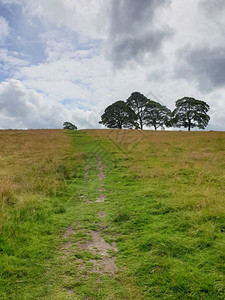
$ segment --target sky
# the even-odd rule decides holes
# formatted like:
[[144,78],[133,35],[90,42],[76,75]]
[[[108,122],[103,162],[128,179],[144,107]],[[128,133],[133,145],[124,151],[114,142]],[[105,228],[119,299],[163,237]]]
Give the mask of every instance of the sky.
[[61,128],[64,121],[73,122],[79,129],[88,128],[102,128],[99,121],[106,107],[116,101],[126,100],[134,90],[140,92],[149,98],[160,102],[172,110],[175,108],[175,101],[186,96],[205,101],[210,105],[210,122],[205,130],[225,130],[225,46],[224,42],[225,26],[225,0],[72,0],[0,0],[0,129]]

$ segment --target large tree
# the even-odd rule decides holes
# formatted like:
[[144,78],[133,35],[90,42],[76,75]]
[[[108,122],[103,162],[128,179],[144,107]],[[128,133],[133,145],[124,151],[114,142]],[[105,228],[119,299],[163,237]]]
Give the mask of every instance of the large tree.
[[157,102],[150,100],[149,101],[146,106],[145,111],[144,121],[147,126],[153,126],[156,131],[158,127],[164,128],[164,126],[168,125],[169,120],[171,112],[166,106],[164,106]]
[[133,92],[129,98],[127,100],[127,104],[135,113],[138,119],[139,128],[142,129],[143,129],[144,121],[144,119],[146,112],[145,108],[149,100],[142,94],[138,92]]
[[136,114],[134,112],[131,108],[127,106],[125,102],[120,100],[121,101],[117,101],[111,105],[106,108],[104,113],[101,117],[101,121],[99,123],[104,125],[108,127],[109,128],[116,128],[120,129],[125,128],[137,128],[138,126],[137,121],[136,123],[137,118]]
[[172,126],[177,127],[183,127],[188,128],[188,132],[192,128],[197,127],[201,129],[203,129],[208,125],[210,118],[208,114],[207,113],[210,109],[209,105],[205,102],[200,100],[195,100],[197,99],[189,97],[185,97],[176,101],[176,107],[172,113],[171,124]]

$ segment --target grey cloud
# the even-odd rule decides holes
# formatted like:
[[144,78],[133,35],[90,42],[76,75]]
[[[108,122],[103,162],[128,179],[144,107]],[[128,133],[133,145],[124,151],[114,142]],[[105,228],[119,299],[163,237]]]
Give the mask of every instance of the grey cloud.
[[225,118],[225,112],[223,106],[221,107],[214,104],[216,103],[212,103],[210,111],[210,122],[207,128],[209,130],[223,131],[225,130],[225,126],[224,122]]
[[111,33],[113,37],[119,34],[136,33],[134,32],[140,33],[141,28],[139,28],[147,22],[152,21],[156,8],[161,5],[166,3],[168,0],[144,0],[140,1],[134,0],[115,0],[112,2],[111,23]]
[[215,15],[219,15],[225,11],[225,1],[223,0],[201,0],[199,3],[199,7],[205,11],[205,13],[214,18],[215,18]]
[[216,88],[221,87],[225,87],[225,72],[224,74],[225,66],[225,48],[220,47],[216,47],[211,49],[207,48],[194,48],[187,47],[180,49],[177,54],[176,77],[183,77],[190,80],[196,79],[200,89],[204,92],[208,92]]
[[220,36],[219,39],[220,44],[223,45],[224,36],[225,32],[225,1],[223,0],[200,0],[199,5],[199,12],[200,16],[202,14],[205,18],[205,24],[209,29],[211,26],[213,33],[218,36]]
[[112,1],[110,34],[108,42],[108,48],[107,57],[113,62],[116,67],[121,67],[131,60],[141,61],[146,53],[154,53],[159,50],[163,40],[172,35],[172,31],[168,28],[160,28],[159,26],[155,27],[154,22],[156,11],[163,5],[170,3],[170,0],[144,0],[140,1],[132,0],[116,0]]
[[111,49],[110,57],[114,63],[117,68],[121,67],[128,61],[132,59],[137,61],[141,61],[145,53],[149,52],[154,53],[161,47],[162,40],[170,35],[170,31],[151,31],[146,34],[135,37],[123,37],[122,39],[114,41],[113,49]]

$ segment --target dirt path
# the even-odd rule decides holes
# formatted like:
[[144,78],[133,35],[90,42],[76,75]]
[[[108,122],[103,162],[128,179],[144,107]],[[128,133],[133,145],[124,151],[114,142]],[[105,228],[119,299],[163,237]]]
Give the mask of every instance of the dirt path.
[[100,156],[98,156],[98,168],[99,172],[98,175],[99,181],[102,181],[105,177],[104,171],[104,167],[101,160]]
[[[90,234],[91,240],[85,242],[79,245],[80,248],[90,252],[93,254],[98,254],[102,258],[98,260],[91,260],[93,266],[90,271],[92,272],[96,272],[101,274],[106,273],[110,273],[111,275],[115,275],[117,268],[115,262],[115,257],[114,255],[117,250],[117,247],[115,243],[111,245],[107,243],[101,235],[102,234],[101,229],[101,223],[99,223],[97,232],[93,230],[89,232]],[[104,171],[104,167],[101,160],[100,156],[98,156],[98,161],[97,165],[98,169],[98,179],[100,183],[99,191],[104,192],[104,186],[103,181],[105,177]],[[94,203],[102,203],[106,200],[106,196],[103,194],[101,194]],[[103,211],[97,213],[100,218],[105,218],[107,214]]]
[[[83,199],[86,201],[86,205],[96,205],[96,213],[100,220],[97,226],[97,230],[87,230],[88,239],[79,241],[78,242],[74,241],[74,236],[79,233],[79,229],[73,226],[68,227],[63,236],[64,239],[66,240],[63,245],[63,250],[65,258],[68,257],[72,257],[77,251],[85,253],[89,253],[88,258],[75,258],[79,266],[80,275],[86,278],[92,274],[90,273],[96,273],[100,275],[108,274],[113,277],[115,276],[117,271],[117,267],[115,263],[115,255],[117,251],[117,246],[114,241],[111,245],[107,243],[102,236],[102,228],[107,226],[105,222],[106,214],[103,204],[107,197],[104,194],[105,189],[104,186],[104,181],[105,177],[104,168],[100,157],[98,155],[97,160],[97,168],[98,172],[97,176],[98,178],[99,186],[98,190],[100,194],[95,201],[91,201],[88,199]],[[88,180],[89,167],[90,159],[87,166],[85,170],[85,180]],[[75,292],[71,289],[67,289],[68,295],[72,295]],[[103,227],[102,221],[105,223]]]

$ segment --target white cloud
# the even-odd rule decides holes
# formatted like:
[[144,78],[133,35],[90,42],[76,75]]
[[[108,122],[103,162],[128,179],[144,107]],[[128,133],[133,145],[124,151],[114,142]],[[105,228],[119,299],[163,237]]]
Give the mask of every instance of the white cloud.
[[45,98],[34,90],[25,88],[25,86],[18,80],[11,79],[11,80],[0,83],[0,127],[3,128],[62,128],[63,121],[70,121],[77,125],[79,129],[82,128],[94,128],[99,119],[99,115],[93,111],[85,111],[76,108],[70,111],[65,108],[62,104],[54,102],[47,98]]
[[73,52],[63,53],[65,55],[57,60],[46,62],[42,64],[20,68],[17,72],[14,73],[14,76],[21,79],[27,87],[41,91],[43,94],[47,95],[57,101],[63,101],[63,99],[77,99],[78,102],[82,101],[83,106],[89,105],[90,107],[95,104],[98,96],[98,93],[101,88],[105,89],[110,87],[109,77],[112,72],[110,70],[109,62],[106,62],[102,56],[96,56],[92,54],[92,50],[79,50]]
[[1,60],[5,65],[5,66],[9,68],[13,67],[15,68],[28,65],[28,62],[22,57],[21,57],[20,53],[19,53],[15,51],[9,51],[6,49],[0,49],[0,56]]
[[4,42],[5,38],[9,35],[9,29],[10,31],[8,23],[4,17],[0,16],[0,42]]
[[28,14],[32,16],[37,16],[41,19],[47,23],[45,24],[51,26],[53,25],[59,28],[63,26],[68,28],[73,31],[77,32],[80,36],[80,39],[84,41],[88,38],[100,39],[104,37],[106,33],[107,29],[107,14],[108,6],[107,1],[103,0],[84,0],[80,1],[66,0],[30,0],[25,2],[25,8]]

